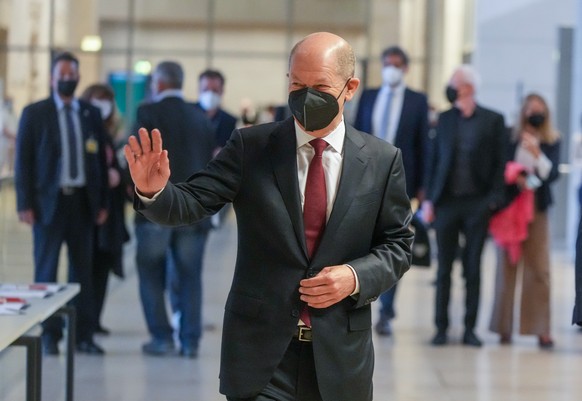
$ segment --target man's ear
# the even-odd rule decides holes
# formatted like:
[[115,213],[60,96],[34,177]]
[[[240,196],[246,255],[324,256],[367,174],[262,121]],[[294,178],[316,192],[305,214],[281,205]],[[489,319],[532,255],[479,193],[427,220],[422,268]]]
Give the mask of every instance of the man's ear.
[[361,79],[353,77],[355,78],[351,78],[347,85],[346,97],[346,101],[350,101],[354,96],[360,84],[360,80]]

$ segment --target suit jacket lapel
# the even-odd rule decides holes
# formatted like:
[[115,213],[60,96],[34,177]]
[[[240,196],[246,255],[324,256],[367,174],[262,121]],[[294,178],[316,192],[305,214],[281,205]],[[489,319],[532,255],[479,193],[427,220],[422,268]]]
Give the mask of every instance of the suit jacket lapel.
[[90,115],[90,111],[85,105],[80,102],[79,105],[79,118],[81,131],[82,145],[83,152],[84,150],[85,143],[89,136],[94,134],[91,130],[89,122]]
[[[59,120],[58,110],[57,109],[54,101],[51,96],[50,98],[46,99],[46,109],[48,120],[47,132],[51,137],[49,141],[55,148],[56,153],[54,153],[56,157],[59,157],[61,153],[61,140]],[[47,154],[52,152],[48,151]]]
[[316,255],[323,249],[327,248],[327,242],[333,241],[333,233],[336,233],[343,218],[350,206],[354,198],[354,190],[358,188],[353,184],[360,182],[368,163],[368,159],[361,151],[365,143],[356,133],[355,129],[346,124],[346,136],[344,142],[344,151],[342,171],[338,188],[331,214],[326,226],[325,232]]
[[294,130],[293,118],[289,118],[283,122],[279,129],[272,134],[269,146],[271,161],[279,190],[281,194],[292,223],[295,234],[304,251],[307,256],[306,244],[304,236],[303,217],[301,207],[301,202],[297,174],[296,142],[296,138]]

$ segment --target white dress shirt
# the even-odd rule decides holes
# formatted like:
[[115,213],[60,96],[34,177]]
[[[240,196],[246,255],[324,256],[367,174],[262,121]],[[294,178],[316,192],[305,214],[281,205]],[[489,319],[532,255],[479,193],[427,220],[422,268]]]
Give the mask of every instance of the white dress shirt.
[[53,98],[57,110],[60,135],[61,149],[61,156],[62,166],[61,171],[60,186],[82,187],[86,185],[86,179],[84,161],[84,150],[85,144],[81,132],[81,124],[79,116],[80,108],[78,100],[74,98],[71,103],[72,119],[75,130],[76,142],[77,148],[74,153],[77,159],[78,173],[77,178],[71,178],[70,173],[69,147],[70,145],[67,128],[65,104],[58,95],[54,94]]
[[387,138],[381,138],[394,145],[394,142],[402,111],[405,88],[406,88],[405,83],[401,82],[398,86],[392,88],[387,85],[382,85],[377,96],[374,106],[372,118],[372,132],[374,136],[380,137],[380,133],[384,131],[381,128],[388,98],[389,91],[392,91],[392,96],[390,110],[390,115],[388,119],[388,123]]
[[[342,168],[344,137],[345,139],[345,125],[343,121],[330,134],[323,138],[328,144],[322,155],[322,162],[325,174],[327,200],[326,221],[330,217],[337,191]],[[305,198],[305,189],[308,171],[310,163],[315,153],[314,148],[308,143],[312,140],[317,138],[307,134],[295,121],[295,130],[297,142],[297,163],[298,181],[300,190],[302,211],[303,210]]]

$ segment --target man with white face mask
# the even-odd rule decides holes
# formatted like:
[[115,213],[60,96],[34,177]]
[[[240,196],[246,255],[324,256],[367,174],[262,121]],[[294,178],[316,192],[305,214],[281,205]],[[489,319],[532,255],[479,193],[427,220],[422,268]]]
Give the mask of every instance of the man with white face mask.
[[[355,128],[383,139],[401,149],[406,177],[407,195],[411,198],[417,198],[420,202],[425,197],[422,188],[428,143],[428,105],[426,95],[407,88],[403,78],[408,71],[409,59],[406,53],[398,46],[392,46],[384,50],[382,54],[382,87],[364,90],[360,98],[357,109],[356,119],[354,124]],[[392,333],[390,322],[395,315],[393,304],[396,290],[396,285],[380,297],[382,305],[379,321],[376,326],[377,333],[389,337]]]
[[215,131],[216,144],[221,148],[225,145],[236,125],[237,119],[232,115],[228,113],[221,108],[221,103],[224,90],[225,79],[222,73],[217,70],[206,69],[199,76],[199,97],[198,102],[194,104],[203,111],[210,120]]

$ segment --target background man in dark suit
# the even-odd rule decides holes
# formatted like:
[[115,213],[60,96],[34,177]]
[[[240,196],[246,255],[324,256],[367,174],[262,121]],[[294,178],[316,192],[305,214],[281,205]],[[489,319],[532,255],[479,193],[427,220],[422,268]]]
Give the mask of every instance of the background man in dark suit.
[[[103,224],[107,218],[106,202],[108,193],[107,174],[104,152],[105,129],[98,109],[74,97],[74,92],[79,80],[79,62],[71,53],[62,53],[56,57],[52,64],[51,97],[28,106],[23,110],[17,139],[15,177],[19,221],[32,225],[34,246],[35,282],[56,282],[60,250],[63,242],[67,243],[69,260],[69,281],[81,283],[81,290],[74,302],[77,309],[77,347],[79,351],[95,354],[102,354],[103,350],[93,342],[94,322],[94,306],[92,288],[92,253],[95,224]],[[58,319],[50,319],[44,324],[43,337],[44,352],[48,354],[58,354],[58,341],[62,338],[61,323]]]
[[[383,69],[382,74],[382,87],[363,91],[358,106],[355,123],[355,128],[372,134],[393,144],[401,150],[406,176],[406,187],[408,196],[423,201],[423,186],[425,163],[427,155],[428,129],[428,104],[426,95],[409,89],[404,82],[404,76],[408,71],[409,59],[406,53],[398,46],[392,46],[384,50],[382,54]],[[380,296],[382,307],[380,313],[380,318],[376,326],[377,333],[381,335],[392,335],[390,321],[395,317],[394,302],[397,285]]]
[[234,277],[225,310],[221,362],[221,391],[230,400],[283,400],[372,401],[373,352],[370,303],[396,282],[409,267],[411,255],[410,206],[405,191],[404,173],[400,151],[391,145],[346,125],[342,114],[345,102],[352,100],[360,79],[354,78],[355,58],[351,46],[341,38],[329,33],[315,33],[304,38],[291,51],[289,67],[289,102],[294,118],[235,131],[227,144],[205,169],[183,184],[168,183],[170,161],[158,130],[153,130],[151,140],[146,130],[139,130],[141,145],[131,136],[125,152],[138,194],[135,206],[149,219],[168,225],[190,224],[232,202],[237,216],[238,252]]
[[[161,227],[136,213],[135,232],[137,244],[136,262],[139,276],[140,295],[146,321],[152,340],[141,347],[144,353],[156,355],[166,355],[174,352],[173,330],[169,322],[166,310],[165,293],[167,281],[166,268],[172,269],[175,303],[180,312],[179,336],[181,344],[181,354],[188,357],[196,357],[202,330],[201,316],[202,306],[202,270],[203,254],[210,226],[209,218],[192,226],[175,228]],[[191,104],[184,101],[182,91],[184,76],[182,67],[175,62],[165,61],[157,66],[152,77],[153,103],[140,106],[137,112],[137,125],[150,130],[157,127],[165,132],[164,147],[173,155],[170,181],[175,182],[184,181],[194,172],[203,168],[212,157],[215,146],[213,132],[204,114]]]
[[221,71],[208,69],[199,74],[199,97],[198,102],[194,104],[204,112],[210,120],[215,131],[216,142],[218,147],[223,147],[226,143],[236,126],[237,118],[221,108],[221,103],[224,92],[225,79]]
[[445,345],[448,341],[447,332],[449,324],[448,309],[450,294],[452,264],[459,249],[459,234],[463,234],[464,242],[462,258],[466,292],[463,344],[481,347],[481,341],[474,332],[479,304],[481,255],[487,232],[489,217],[503,202],[504,184],[504,171],[509,140],[502,115],[477,105],[474,98],[477,80],[476,72],[469,65],[462,65],[454,71],[447,88],[447,97],[455,106],[440,115],[433,142],[426,197],[423,207],[423,215],[428,222],[434,221],[438,251],[438,264],[435,321],[437,332],[432,341],[432,345]]

